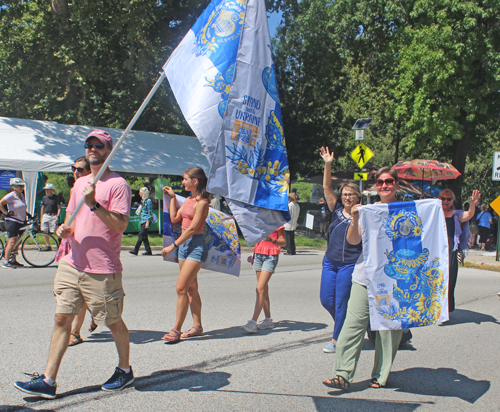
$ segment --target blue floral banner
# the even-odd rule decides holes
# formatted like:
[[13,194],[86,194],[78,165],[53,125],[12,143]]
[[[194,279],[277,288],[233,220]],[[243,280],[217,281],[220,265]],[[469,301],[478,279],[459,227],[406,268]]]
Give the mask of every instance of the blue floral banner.
[[373,330],[382,330],[401,329],[431,325],[448,320],[448,244],[445,217],[439,200],[414,201],[360,206],[360,224],[362,229],[363,257],[365,265],[370,312],[370,323]]
[[[217,210],[210,208],[204,229],[204,237],[209,249],[207,261],[201,267],[205,269],[220,272],[236,276],[239,276],[241,264],[241,253],[238,233],[236,227],[233,217]],[[170,196],[164,194],[163,247],[171,245],[181,234],[181,228],[180,223],[173,225],[171,223],[169,210],[170,202]],[[164,260],[172,262],[178,262],[177,253],[177,248],[174,253],[169,254]],[[184,203],[185,198],[180,195],[176,196],[178,208]]]
[[209,161],[208,191],[225,197],[249,246],[256,243],[289,220],[288,203],[289,169],[270,37],[264,0],[213,0],[164,65],[164,69],[183,114],[198,138]]

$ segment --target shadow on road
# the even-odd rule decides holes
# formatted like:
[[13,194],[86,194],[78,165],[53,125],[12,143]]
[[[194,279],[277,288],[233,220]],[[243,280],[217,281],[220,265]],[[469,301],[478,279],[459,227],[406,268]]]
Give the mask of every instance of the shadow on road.
[[497,324],[500,324],[500,323],[497,319],[490,315],[485,314],[468,310],[460,309],[455,309],[455,311],[450,314],[450,320],[447,322],[440,325],[442,327],[455,325],[460,324],[473,323],[478,324],[489,322]]
[[471,379],[464,375],[458,373],[455,369],[447,368],[440,368],[436,369],[426,368],[411,368],[401,371],[391,372],[388,384],[388,387],[395,388],[399,392],[403,392],[430,396],[449,397],[455,397],[461,399],[470,403],[474,403],[490,389],[491,383],[483,380],[479,381]]
[[34,409],[24,406],[4,405],[0,405],[0,412],[12,412],[29,411],[50,412],[55,412],[55,410],[53,409]]
[[[315,331],[325,329],[328,325],[321,323],[315,323],[299,322],[287,320],[283,320],[275,323],[274,329],[259,330],[256,335],[266,335],[270,333],[285,332],[298,330],[305,331]],[[204,339],[202,340],[232,338],[250,335],[242,330],[240,325],[227,328],[207,331],[202,336],[189,338],[191,340]],[[130,343],[135,344],[143,344],[161,341],[161,337],[165,335],[165,331],[140,330],[130,330]],[[85,338],[84,342],[90,342],[94,343],[101,342],[112,342],[113,338],[111,332],[106,329],[100,332],[95,332],[91,335]]]
[[249,336],[266,335],[270,333],[284,332],[300,330],[308,332],[321,330],[326,328],[329,325],[321,323],[316,323],[300,322],[288,320],[283,320],[274,323],[274,329],[257,330],[259,331],[255,334],[250,334],[242,330],[240,325],[227,328],[209,331],[205,332],[203,336],[199,337],[199,339],[219,339],[232,338],[244,336]]
[[136,379],[135,386],[135,390],[144,392],[155,391],[177,391],[185,389],[192,391],[215,391],[230,384],[229,379],[231,374],[224,372],[201,372],[189,370],[169,370],[165,371],[157,371],[148,376]]

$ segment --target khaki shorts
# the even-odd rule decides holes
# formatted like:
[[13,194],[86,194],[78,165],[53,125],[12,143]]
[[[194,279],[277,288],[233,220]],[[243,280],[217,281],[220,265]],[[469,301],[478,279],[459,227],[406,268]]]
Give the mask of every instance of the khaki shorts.
[[85,300],[96,324],[102,326],[111,325],[120,321],[123,309],[123,299],[125,295],[122,285],[122,273],[106,274],[93,274],[80,271],[74,268],[67,262],[65,258],[62,258],[59,263],[58,269],[55,276],[54,283],[54,293],[56,300],[56,313],[69,314],[78,314]]

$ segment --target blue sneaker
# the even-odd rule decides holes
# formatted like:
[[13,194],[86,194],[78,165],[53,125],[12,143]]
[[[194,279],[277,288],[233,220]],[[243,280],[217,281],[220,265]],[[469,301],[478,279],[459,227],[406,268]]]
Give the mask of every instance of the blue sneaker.
[[18,381],[13,384],[17,389],[26,393],[39,396],[44,398],[51,399],[56,399],[56,383],[52,386],[48,384],[43,380],[46,376],[35,373],[30,381],[26,382],[22,382]]
[[329,342],[328,345],[327,345],[323,348],[323,352],[328,353],[335,353],[336,351],[336,346],[333,342]]
[[124,372],[121,368],[116,367],[115,371],[111,378],[102,385],[101,389],[107,391],[118,391],[123,389],[130,385],[134,382],[134,378],[132,368],[131,366],[129,373]]

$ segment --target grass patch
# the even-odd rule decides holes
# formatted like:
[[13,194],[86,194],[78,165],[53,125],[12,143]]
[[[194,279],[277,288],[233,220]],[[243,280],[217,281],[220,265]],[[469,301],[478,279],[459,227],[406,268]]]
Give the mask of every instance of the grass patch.
[[[327,243],[325,239],[312,238],[297,235],[295,238],[296,247],[309,247],[319,249],[326,249]],[[163,236],[157,233],[153,233],[149,232],[148,235],[149,241],[151,246],[163,246]],[[135,246],[138,238],[138,234],[124,234],[122,240],[122,246]],[[241,247],[247,247],[247,244],[244,238],[240,237],[240,243]]]
[[492,271],[500,272],[500,266],[486,265],[482,265],[466,261],[465,263],[464,261],[464,267],[478,269]]
[[[122,238],[122,246],[134,246],[137,242],[138,238],[138,234],[124,234]],[[148,233],[149,242],[151,246],[163,246],[163,236],[157,233],[157,232],[155,233]]]

